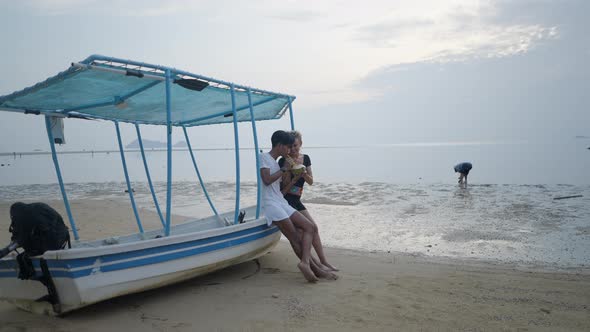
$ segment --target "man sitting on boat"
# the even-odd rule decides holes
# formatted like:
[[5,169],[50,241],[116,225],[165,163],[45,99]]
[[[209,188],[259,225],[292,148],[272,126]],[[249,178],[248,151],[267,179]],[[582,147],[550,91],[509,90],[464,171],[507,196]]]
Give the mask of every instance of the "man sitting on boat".
[[[283,196],[280,190],[280,183],[283,173],[288,169],[280,167],[276,160],[279,156],[287,157],[294,140],[293,136],[284,131],[280,130],[273,133],[271,138],[272,148],[269,152],[260,154],[260,172],[263,183],[262,198],[262,204],[265,216],[269,225],[273,224],[277,226],[289,241],[295,253],[301,260],[298,265],[298,267],[309,282],[314,282],[321,278],[335,279],[338,277],[331,272],[322,270],[311,255],[312,242],[314,235],[317,231],[317,227],[302,214],[290,206]],[[299,229],[302,235],[297,234]]]

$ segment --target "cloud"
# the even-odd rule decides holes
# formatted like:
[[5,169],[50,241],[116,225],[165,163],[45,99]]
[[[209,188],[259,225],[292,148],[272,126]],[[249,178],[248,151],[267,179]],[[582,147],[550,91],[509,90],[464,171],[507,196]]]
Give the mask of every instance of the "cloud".
[[169,0],[165,1],[149,0],[142,1],[126,0],[105,0],[101,1],[97,0],[23,0],[13,5],[17,7],[21,6],[39,16],[91,15],[118,16],[141,17],[149,17],[164,16],[194,10],[200,5],[202,1],[194,0]]
[[352,38],[375,48],[395,48],[401,51],[405,48],[414,47],[418,44],[423,45],[423,59],[438,59],[438,61],[451,61],[455,58],[464,59],[470,57],[502,57],[527,52],[536,44],[548,39],[557,38],[559,33],[559,27],[538,23],[532,23],[530,19],[523,23],[516,20],[502,20],[497,18],[498,15],[505,15],[506,11],[502,7],[502,2],[485,2],[476,6],[466,6],[448,7],[435,13],[422,12],[411,16],[391,15],[377,23],[361,26],[356,29]]
[[268,15],[267,17],[272,19],[283,20],[281,21],[301,22],[299,23],[310,22],[316,20],[322,17],[323,15],[317,12],[306,10],[296,10],[292,11],[287,11],[272,15]]
[[93,7],[99,2],[96,0],[57,0],[53,1],[43,0],[24,0],[12,5],[17,6],[23,6],[27,10],[32,12],[40,16],[56,16],[67,15],[76,11],[82,8],[88,8]]
[[[250,10],[259,11],[266,10],[272,12],[265,17],[284,21],[303,22],[313,21],[322,16],[319,12],[295,8],[295,4],[282,4],[276,7],[274,3],[257,2],[253,3],[245,3],[229,0],[220,0],[214,1],[204,0],[100,0],[23,0],[9,5],[15,7],[20,7],[39,16],[88,15],[135,17],[151,17],[166,16],[191,12],[199,13],[202,17],[206,11],[208,16],[221,16],[226,19],[232,15],[244,15]],[[227,7],[234,7],[234,12],[227,11]]]
[[545,27],[537,25],[527,26],[522,26],[516,25],[508,27],[496,27],[487,29],[487,31],[472,31],[470,36],[465,38],[462,47],[444,49],[432,55],[428,60],[440,62],[455,61],[466,61],[470,59],[502,57],[506,57],[524,53],[543,43],[559,37],[558,27]]
[[411,30],[419,30],[431,27],[435,24],[434,21],[426,19],[401,20],[397,19],[392,19],[378,23],[361,26],[357,28],[353,39],[358,41],[365,42],[374,47],[393,47],[399,45],[394,41]]
[[[491,34],[498,37],[485,39],[474,47],[444,50],[425,60],[385,66],[372,71],[353,85],[357,90],[374,92],[381,97],[372,100],[337,108],[339,116],[353,118],[355,125],[369,129],[375,125],[368,120],[378,118],[390,141],[398,137],[422,139],[436,139],[440,137],[459,139],[506,137],[529,139],[546,139],[570,136],[574,133],[585,133],[590,119],[590,97],[586,96],[587,84],[590,79],[590,66],[587,62],[587,53],[590,37],[585,33],[590,29],[590,25],[577,7],[569,7],[565,10],[558,4],[553,7],[536,9],[541,20],[534,21],[534,8],[527,7],[527,24],[511,19],[519,16],[512,12],[507,26],[496,26]],[[355,110],[363,109],[362,117],[355,118]]]

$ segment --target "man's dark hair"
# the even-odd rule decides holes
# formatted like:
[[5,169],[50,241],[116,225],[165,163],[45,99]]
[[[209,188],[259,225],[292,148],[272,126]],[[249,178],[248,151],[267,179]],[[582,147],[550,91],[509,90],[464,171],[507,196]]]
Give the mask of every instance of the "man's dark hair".
[[276,145],[280,144],[285,145],[292,145],[294,142],[294,137],[288,133],[282,130],[277,130],[279,131],[275,131],[271,137],[271,141],[273,149]]

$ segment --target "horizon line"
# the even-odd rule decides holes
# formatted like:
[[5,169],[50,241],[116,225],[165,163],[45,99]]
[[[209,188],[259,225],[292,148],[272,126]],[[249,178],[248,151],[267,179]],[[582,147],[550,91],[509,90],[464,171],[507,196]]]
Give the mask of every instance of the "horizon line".
[[[314,146],[308,146],[304,149],[339,149],[350,148],[354,149],[359,148],[375,148],[398,147],[433,147],[456,146],[490,145],[501,144],[522,144],[527,142],[520,139],[520,141],[474,141],[470,142],[460,141],[438,142],[423,142],[401,143],[368,144],[352,145],[336,145]],[[80,150],[60,151],[56,154],[86,154],[120,152],[119,149],[103,149],[91,150],[84,149]],[[51,151],[36,149],[31,151],[0,152],[0,156],[5,156],[40,155],[51,154]],[[235,147],[218,147],[214,148],[193,148],[192,151],[224,151],[235,150]],[[168,148],[162,147],[156,148],[145,148],[144,152],[166,152]],[[173,147],[171,151],[189,151],[188,147]],[[123,150],[126,152],[142,152],[137,148],[130,148]],[[239,150],[253,150],[255,147],[240,147]],[[268,146],[258,147],[262,150],[271,148]]]

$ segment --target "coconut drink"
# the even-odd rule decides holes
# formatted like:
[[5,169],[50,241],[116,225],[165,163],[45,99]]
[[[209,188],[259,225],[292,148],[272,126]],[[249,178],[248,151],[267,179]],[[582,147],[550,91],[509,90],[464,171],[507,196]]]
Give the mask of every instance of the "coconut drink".
[[304,172],[306,167],[305,166],[301,164],[297,164],[297,165],[292,166],[291,171],[296,177]]
[[296,176],[298,176],[304,172],[305,170],[305,166],[301,164],[297,164],[290,156],[286,156],[285,159],[291,166],[291,167],[290,171]]

